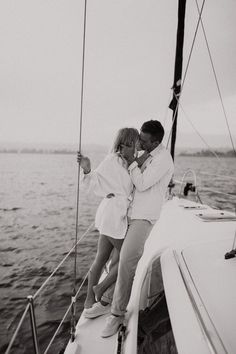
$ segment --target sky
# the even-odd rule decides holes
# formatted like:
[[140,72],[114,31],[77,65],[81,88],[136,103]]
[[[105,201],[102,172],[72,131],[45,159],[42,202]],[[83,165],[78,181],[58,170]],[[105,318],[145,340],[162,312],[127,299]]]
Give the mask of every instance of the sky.
[[[169,130],[171,122],[171,112],[167,108],[170,98],[173,79],[177,17],[177,0],[87,0],[87,11],[84,96],[82,134],[82,145],[94,143],[104,145],[111,144],[118,129],[125,126],[133,126],[139,129],[144,120],[159,119]],[[83,18],[84,0],[0,0],[0,142],[46,143],[79,144],[79,135]],[[178,130],[180,134],[195,134],[192,125],[204,136],[211,135],[225,135],[225,141],[230,147],[230,142],[202,32],[199,30],[183,91],[179,113]],[[203,19],[232,134],[236,137],[236,72],[235,68],[236,42],[235,0],[206,0]],[[184,57],[184,71],[197,22],[197,10],[195,0],[187,0]]]

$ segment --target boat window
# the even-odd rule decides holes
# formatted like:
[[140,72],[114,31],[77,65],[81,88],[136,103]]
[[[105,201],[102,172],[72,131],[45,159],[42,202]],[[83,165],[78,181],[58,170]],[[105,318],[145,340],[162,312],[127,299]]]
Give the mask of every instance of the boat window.
[[147,272],[142,288],[140,301],[140,305],[138,329],[138,354],[165,353],[176,354],[177,352],[168,311],[163,284],[161,268],[160,257],[159,257],[153,261]]

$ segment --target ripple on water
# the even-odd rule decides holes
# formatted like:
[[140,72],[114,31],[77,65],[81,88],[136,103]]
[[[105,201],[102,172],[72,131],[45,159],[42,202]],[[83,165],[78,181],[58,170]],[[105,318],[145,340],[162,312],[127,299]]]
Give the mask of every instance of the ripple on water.
[[17,211],[23,209],[19,207],[13,207],[11,208],[0,208],[0,211],[6,212]]

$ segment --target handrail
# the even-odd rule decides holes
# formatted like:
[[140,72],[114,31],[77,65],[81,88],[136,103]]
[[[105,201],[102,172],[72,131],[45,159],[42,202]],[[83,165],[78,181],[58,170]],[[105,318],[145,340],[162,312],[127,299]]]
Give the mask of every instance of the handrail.
[[[94,221],[87,229],[80,238],[75,245],[71,248],[67,254],[58,265],[50,275],[44,282],[41,286],[31,298],[34,300],[42,290],[57,271],[62,265],[72,252],[79,243],[88,233],[92,228],[94,225]],[[5,353],[5,354],[9,354],[11,350],[17,335],[30,308],[30,301],[26,306],[18,325],[9,344]],[[59,325],[59,326],[53,336],[44,354],[46,354],[48,350],[55,338],[70,309],[71,309],[72,303],[71,303],[62,320]],[[88,272],[87,272],[77,292],[76,291],[75,299],[76,299],[88,275]]]
[[195,171],[191,169],[187,169],[184,174],[182,178],[182,180],[179,193],[181,196],[182,190],[182,188],[184,180],[187,174],[191,173],[194,179],[194,181],[196,189],[197,191],[197,179]]

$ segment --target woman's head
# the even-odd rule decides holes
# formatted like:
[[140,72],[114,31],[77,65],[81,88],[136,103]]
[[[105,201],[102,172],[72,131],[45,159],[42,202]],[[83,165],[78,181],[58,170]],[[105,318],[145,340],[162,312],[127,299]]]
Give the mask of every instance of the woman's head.
[[128,146],[130,147],[134,146],[135,149],[135,147],[139,141],[139,133],[137,129],[133,128],[123,128],[118,131],[118,132],[115,140],[113,145],[112,152],[120,152],[121,150],[122,145]]

